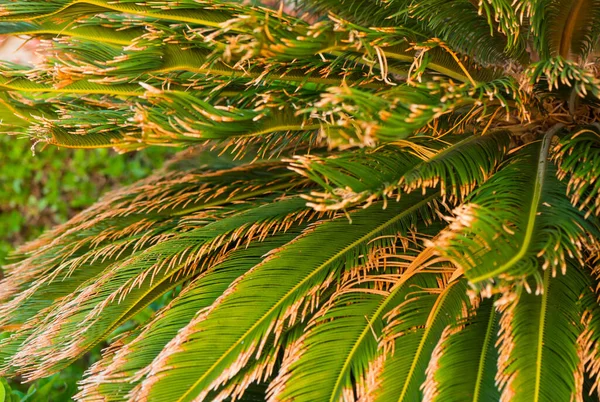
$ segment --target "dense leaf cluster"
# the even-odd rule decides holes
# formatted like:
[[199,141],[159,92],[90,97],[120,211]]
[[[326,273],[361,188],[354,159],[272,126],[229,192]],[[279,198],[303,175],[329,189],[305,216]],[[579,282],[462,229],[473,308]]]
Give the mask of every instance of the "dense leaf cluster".
[[[593,0],[387,0],[306,0],[293,11],[224,0],[135,1],[131,0],[27,0],[0,2],[0,33],[43,38],[45,59],[33,68],[5,63],[0,66],[0,111],[6,133],[22,132],[56,146],[131,150],[157,145],[187,148],[155,175],[103,197],[97,204],[19,250],[0,285],[0,327],[10,334],[0,342],[0,373],[33,381],[58,372],[108,338],[102,358],[88,369],[76,399],[83,401],[215,401],[226,400],[315,401],[578,401],[598,399],[600,363],[600,311],[598,284],[600,142],[598,52],[600,2]],[[174,296],[148,320],[122,329],[150,303],[165,294]]]

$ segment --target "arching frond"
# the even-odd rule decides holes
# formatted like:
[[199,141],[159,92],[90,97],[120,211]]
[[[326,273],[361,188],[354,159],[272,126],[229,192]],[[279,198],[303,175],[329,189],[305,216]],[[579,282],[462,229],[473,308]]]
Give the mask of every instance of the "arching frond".
[[600,136],[595,128],[581,128],[569,136],[562,139],[561,143],[557,145],[554,157],[559,166],[558,177],[562,180],[566,180],[568,184],[567,191],[573,205],[583,210],[588,214],[592,213],[596,215],[600,212],[600,200],[598,190],[600,183],[597,182],[598,172],[600,168]]
[[[306,231],[299,237],[270,255],[268,259],[254,268],[233,285],[230,289],[206,314],[199,316],[183,329],[180,337],[165,348],[152,366],[148,379],[143,382],[134,396],[141,400],[189,400],[206,396],[209,390],[221,385],[243,368],[252,356],[258,357],[268,352],[262,346],[270,333],[278,339],[282,330],[304,316],[313,303],[318,303],[319,295],[344,267],[348,269],[365,258],[374,238],[407,230],[420,213],[430,216],[429,204],[434,202],[436,195],[431,195],[418,202],[407,199],[375,213],[362,211],[351,214],[353,231],[341,231],[348,223],[345,216],[320,224]],[[225,317],[231,318],[233,313],[236,317],[231,326],[223,327]],[[289,256],[303,256],[291,266]],[[248,309],[243,312],[237,309],[241,301]]]
[[600,14],[600,3],[593,0],[567,0],[565,1],[540,1],[530,2],[531,25],[534,33],[534,42],[541,58],[546,59],[556,55],[566,59],[573,55],[584,58],[594,45],[594,27]]
[[190,282],[174,300],[156,315],[154,319],[137,334],[117,349],[111,347],[99,362],[90,369],[90,374],[84,382],[84,387],[76,399],[84,401],[101,400],[122,400],[143,378],[144,369],[148,367],[166,345],[175,338],[179,330],[190,322],[197,314],[211,305],[235,280],[261,261],[262,257],[271,250],[281,246],[294,237],[293,231],[288,234],[271,237],[260,243],[254,243],[247,248],[227,253],[220,262],[209,268],[197,278]]
[[507,44],[507,49],[510,49],[518,44],[520,39],[521,28],[519,18],[513,2],[509,0],[489,0],[479,2],[479,14],[484,14],[486,17],[491,29],[490,35],[493,35],[493,31],[497,30],[501,32],[506,36]]
[[195,2],[186,0],[175,5],[165,2],[162,7],[148,4],[144,5],[129,1],[114,3],[106,0],[92,1],[55,0],[48,2],[32,0],[17,3],[8,3],[3,6],[2,21],[23,21],[42,20],[52,17],[71,18],[86,15],[93,15],[111,11],[148,17],[152,17],[169,21],[185,23],[191,23],[209,26],[217,26],[232,16],[234,12],[240,10],[236,5],[226,2]]
[[[54,232],[54,241],[44,246],[40,241],[30,257],[12,267],[7,278],[1,284],[5,299],[17,292],[27,282],[28,288],[2,306],[1,318],[6,327],[22,326],[18,333],[3,342],[11,345],[5,358],[5,370],[26,372],[34,377],[54,371],[76,358],[107,336],[117,326],[158,295],[173,287],[231,248],[288,228],[316,215],[305,208],[303,199],[292,197],[270,204],[273,198],[262,199],[268,203],[249,202],[247,206],[239,201],[252,198],[252,191],[238,195],[238,203],[234,203],[236,190],[232,193],[225,187],[215,189],[213,182],[217,184],[231,173],[238,177],[244,169],[236,169],[205,176],[207,184],[204,189],[196,182],[190,195],[185,192],[186,180],[176,180],[168,175],[148,180],[145,184],[164,185],[162,196],[166,204],[156,204],[156,200],[143,184],[107,198],[106,202],[87,212],[94,220],[72,221]],[[177,226],[177,221],[161,225],[173,212],[177,215],[185,214],[191,227]],[[159,206],[168,208],[168,203],[174,203],[170,214],[152,212]],[[204,198],[205,203],[182,210],[178,205],[198,202]],[[39,335],[55,340],[46,344],[35,342]],[[38,354],[34,350],[44,355],[44,363],[29,360]],[[255,190],[262,188],[260,182],[268,177],[263,174],[257,179]],[[132,218],[116,219],[134,212],[139,215]],[[119,225],[112,228],[106,224],[115,219]],[[14,347],[21,349],[13,358]],[[196,198],[185,202],[186,195]],[[80,243],[73,246],[74,237]],[[20,314],[11,314],[16,309]],[[216,216],[224,219],[215,221]]]
[[579,359],[577,341],[582,329],[578,322],[577,302],[585,285],[578,269],[573,267],[564,275],[553,276],[550,269],[544,271],[540,294],[518,293],[515,301],[504,306],[500,323],[499,366],[497,380],[502,390],[502,401],[548,401],[577,399],[582,390],[578,389],[579,375]]
[[0,34],[23,35],[38,35],[46,37],[55,37],[58,35],[66,35],[112,45],[119,46],[128,46],[132,40],[144,34],[143,24],[146,20],[129,17],[124,17],[119,14],[97,15],[87,18],[80,18],[75,25],[67,19],[64,21],[60,22],[60,17],[54,17],[48,20],[36,21],[27,21],[8,23],[4,23],[0,25]]
[[[488,299],[481,302],[476,311],[467,319],[455,326],[446,328],[438,343],[430,361],[427,371],[427,379],[423,386],[424,400],[433,401],[462,401],[467,400],[478,401],[499,400],[500,395],[495,383],[495,375],[497,370],[498,354],[496,349],[499,313],[497,312],[492,300]],[[455,372],[462,372],[459,377]]]
[[595,76],[594,72],[578,66],[575,62],[565,59],[560,56],[555,57],[532,64],[526,72],[531,85],[538,84],[542,90],[552,91],[557,90],[562,87],[572,88],[575,94],[581,97],[591,94],[597,98],[600,88],[600,82]]
[[[467,0],[451,1],[428,0],[424,1],[415,1],[411,3],[410,15],[423,21],[431,31],[443,39],[456,50],[462,53],[473,55],[475,59],[484,63],[501,64],[509,58],[504,49],[509,48],[517,58],[523,54],[524,50],[523,42],[519,40],[517,36],[509,32],[510,38],[505,37],[501,32],[490,33],[490,24],[489,19],[484,17],[473,3]],[[505,15],[504,21],[509,22]]]
[[596,56],[600,31],[600,2],[593,0],[299,0],[295,3],[222,0],[21,0],[0,2],[0,34],[36,40],[41,57],[33,66],[0,62],[0,128],[9,135],[24,134],[45,145],[79,148],[113,147],[124,153],[151,146],[193,147],[151,177],[105,196],[100,202],[16,251],[0,282],[0,374],[33,381],[57,373],[101,344],[104,356],[86,372],[76,399],[82,401],[464,401],[583,401],[599,389],[600,343],[596,264],[600,235],[597,165],[600,70]]
[[465,292],[466,288],[466,281],[460,280],[447,283],[439,277],[437,286],[421,289],[414,289],[405,302],[399,305],[387,315],[388,322],[380,342],[381,347],[392,350],[392,354],[378,367],[373,367],[372,382],[380,386],[372,390],[374,399],[378,401],[396,400],[401,401],[421,400],[421,386],[426,378],[425,372],[437,340],[443,333],[445,328],[463,319],[470,309],[468,299]]
[[[597,230],[591,222],[585,220],[583,213],[575,209],[564,197],[566,189],[555,177],[555,168],[548,159],[548,152],[554,131],[550,131],[541,142],[529,145],[522,149],[489,181],[475,191],[465,204],[457,209],[449,230],[437,243],[441,254],[449,258],[465,270],[465,274],[471,282],[483,289],[492,279],[514,278],[535,274],[540,266],[555,271],[566,271],[566,258],[571,257],[583,261],[582,244],[596,241],[589,235]],[[512,191],[499,193],[495,190],[501,182],[511,187]]]
[[507,152],[510,137],[507,132],[497,131],[484,136],[454,137],[447,136],[438,140],[427,137],[422,138],[416,137],[410,140],[387,145],[371,150],[353,151],[330,156],[326,158],[312,155],[296,158],[290,161],[293,170],[308,177],[322,187],[325,193],[313,193],[309,199],[310,205],[317,209],[336,209],[363,202],[371,202],[379,198],[396,198],[416,190],[425,191],[429,188],[439,187],[443,196],[453,199],[462,199],[474,188],[485,181],[494,171]]
[[[289,346],[279,374],[270,385],[270,400],[283,401],[312,401],[316,400],[336,401],[342,398],[347,401],[360,400],[365,397],[369,387],[367,380],[370,365],[385,357],[386,353],[378,349],[378,343],[381,337],[385,316],[394,308],[403,303],[415,287],[427,287],[436,285],[434,276],[421,273],[430,265],[435,264],[435,260],[428,260],[433,253],[426,249],[413,258],[408,254],[397,260],[387,255],[382,256],[381,264],[400,273],[359,277],[340,287],[308,324],[305,334]],[[330,346],[335,343],[337,352],[332,355]],[[401,250],[405,253],[409,250]]]

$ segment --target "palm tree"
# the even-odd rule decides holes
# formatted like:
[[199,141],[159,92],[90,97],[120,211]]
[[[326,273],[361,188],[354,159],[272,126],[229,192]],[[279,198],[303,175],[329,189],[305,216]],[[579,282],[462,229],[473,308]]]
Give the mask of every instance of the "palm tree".
[[[4,63],[0,70],[3,129],[9,133],[25,132],[38,142],[65,147],[113,147],[124,152],[152,145],[177,146],[187,149],[153,176],[105,196],[94,206],[17,251],[0,284],[0,327],[9,334],[0,344],[0,374],[34,380],[59,372],[99,343],[109,340],[101,359],[88,368],[77,401],[216,401],[225,400],[316,401],[597,401],[600,384],[600,316],[598,267],[600,193],[600,119],[597,53],[600,34],[600,2],[591,0],[309,0],[297,3],[293,15],[254,4],[220,0],[4,0],[0,2],[0,33],[41,38],[45,59],[34,68]],[[158,299],[168,302],[148,318],[146,307]]]

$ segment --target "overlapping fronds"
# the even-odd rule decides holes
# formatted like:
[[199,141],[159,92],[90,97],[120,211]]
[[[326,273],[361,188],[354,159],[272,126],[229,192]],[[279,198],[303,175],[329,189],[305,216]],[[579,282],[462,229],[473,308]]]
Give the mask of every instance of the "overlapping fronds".
[[[461,319],[469,310],[469,302],[466,293],[466,281],[460,280],[448,283],[444,277],[438,277],[437,284],[421,289],[416,289],[411,292],[405,301],[388,313],[387,317],[387,323],[379,344],[385,349],[392,349],[391,356],[384,360],[380,367],[374,367],[371,375],[374,383],[380,382],[380,387],[370,391],[376,401],[396,400],[401,401],[410,401],[420,398],[422,385],[426,379],[426,371],[437,341],[443,334],[446,327]],[[399,376],[389,375],[393,372]]]
[[[31,116],[29,134],[39,140],[67,147],[116,147],[127,150],[150,144],[159,145],[187,144],[214,139],[242,141],[259,136],[275,145],[294,134],[299,138],[288,146],[307,141],[319,127],[333,142],[370,143],[371,134],[354,133],[350,138],[341,139],[338,130],[347,133],[347,118],[333,123],[327,118],[316,119],[302,110],[321,116],[322,107],[332,101],[328,87],[341,85],[360,88],[365,98],[375,109],[362,108],[361,117],[351,115],[370,126],[381,118],[391,126],[376,133],[379,140],[405,137],[410,131],[420,129],[434,118],[461,105],[490,102],[488,95],[505,103],[505,98],[519,97],[515,85],[493,83],[500,73],[457,54],[446,45],[419,28],[364,27],[334,15],[313,24],[263,8],[229,3],[197,2],[138,4],[130,2],[73,3],[65,1],[46,4],[42,11],[35,2],[6,5],[3,18],[12,21],[3,27],[5,33],[47,36],[48,57],[35,69],[11,66],[3,69],[0,87],[23,96],[11,101],[11,107],[19,108],[42,95],[47,101],[50,114]],[[457,90],[452,83],[428,85],[423,89],[402,88],[382,95],[378,106],[376,93],[387,84],[394,85],[415,73],[420,80],[429,73],[446,76],[468,84]],[[399,115],[391,118],[377,115],[382,108],[398,108]],[[397,134],[399,120],[412,115],[412,122]],[[73,12],[81,17],[74,23],[69,20]],[[356,99],[361,93],[358,89],[351,94]],[[401,111],[416,103],[417,109]],[[439,92],[433,99],[426,93]],[[477,10],[465,2],[475,15]]]
[[[220,218],[243,211],[257,205],[254,200],[269,193],[275,196],[295,187],[302,187],[302,181],[291,179],[287,173],[278,178],[277,174],[285,171],[285,165],[272,163],[234,167],[227,170],[212,170],[192,163],[187,169],[180,163],[177,170],[167,170],[125,189],[105,196],[102,201],[65,224],[53,230],[40,239],[22,248],[20,261],[5,268],[7,275],[1,295],[5,299],[21,289],[23,282],[28,284],[43,273],[50,279],[65,280],[81,266],[118,260],[126,253],[138,251],[195,228],[201,227]],[[43,280],[39,285],[45,285],[48,280]]]
[[201,311],[209,307],[230,285],[236,279],[261,261],[261,257],[273,248],[281,246],[292,239],[294,234],[291,232],[281,236],[275,236],[246,248],[227,253],[220,262],[209,268],[197,278],[190,282],[174,300],[162,310],[157,313],[153,321],[116,351],[107,350],[103,358],[90,369],[90,376],[85,380],[84,387],[78,397],[83,400],[122,400],[142,379],[140,372],[150,365],[166,344],[174,338],[180,329],[186,325]]
[[[373,145],[380,141],[395,141],[404,139],[419,131],[431,131],[430,123],[447,114],[454,113],[461,117],[463,124],[466,120],[477,126],[478,115],[486,112],[485,100],[496,102],[495,108],[508,106],[507,97],[514,96],[520,102],[520,92],[513,80],[500,80],[475,85],[466,83],[459,86],[434,82],[420,84],[402,85],[377,94],[368,93],[361,90],[347,87],[332,87],[310,111],[312,116],[324,122],[333,121],[338,124],[326,128],[328,136],[335,142],[346,142]],[[442,133],[447,132],[441,126]]]
[[551,91],[566,88],[572,89],[578,96],[584,97],[590,94],[597,98],[599,93],[600,83],[594,71],[580,67],[573,61],[564,59],[560,56],[555,57],[532,64],[527,73],[530,85],[538,84],[541,90]]
[[[442,254],[464,269],[466,275],[472,283],[484,288],[492,281],[507,278],[520,278],[537,273],[540,267],[551,270],[556,276],[556,271],[566,272],[567,258],[575,258],[583,265],[585,247],[592,247],[597,241],[597,226],[591,222],[565,198],[566,188],[556,177],[556,168],[548,159],[549,147],[557,128],[549,131],[542,140],[526,146],[510,159],[500,171],[471,195],[465,204],[455,210],[455,216],[450,218],[452,223],[449,230],[438,239],[436,244]],[[496,191],[501,182],[512,189],[501,193]]]
[[600,14],[600,3],[593,0],[568,0],[566,1],[524,1],[528,10],[530,18],[534,41],[541,58],[546,59],[553,56],[561,56],[566,59],[572,55],[585,58],[591,49],[596,45],[597,38],[597,25]]
[[389,199],[400,198],[401,194],[419,190],[424,192],[429,188],[439,187],[442,195],[453,200],[461,200],[478,185],[482,184],[494,171],[507,152],[509,143],[509,133],[501,131],[497,131],[484,136],[456,137],[447,136],[439,140],[428,138],[415,137],[410,141],[398,142],[372,149],[342,153],[324,158],[316,156],[298,156],[289,162],[293,170],[309,178],[322,187],[325,192],[312,192],[308,198],[312,207],[321,210],[344,208],[362,202],[372,202],[379,198]]
[[[387,252],[376,259],[388,272],[381,274],[359,276],[351,279],[340,287],[317,313],[308,325],[305,335],[289,345],[284,358],[280,372],[270,385],[270,400],[301,401],[323,400],[332,401],[343,399],[350,401],[368,397],[369,388],[368,377],[371,365],[386,357],[389,353],[378,348],[378,342],[382,334],[385,316],[396,306],[404,301],[415,287],[426,287],[435,285],[434,277],[424,271],[437,269],[431,249],[426,249],[412,257],[409,248],[401,251],[408,254],[399,259]],[[329,347],[334,342],[338,353],[332,354]]]
[[[181,331],[179,338],[166,347],[153,364],[148,378],[143,382],[134,396],[140,400],[171,397],[177,400],[193,399],[194,395],[206,396],[211,390],[219,387],[246,365],[253,355],[257,358],[270,350],[262,350],[268,336],[272,334],[277,345],[282,330],[300,320],[319,303],[320,294],[342,269],[349,269],[362,262],[369,254],[369,249],[383,242],[390,242],[389,236],[400,231],[406,232],[422,213],[426,219],[431,219],[430,205],[435,202],[435,193],[416,203],[406,200],[375,213],[363,210],[351,214],[353,231],[342,231],[348,224],[345,216],[311,227],[295,240],[275,251],[263,262],[241,277],[206,314],[200,315]],[[235,319],[230,321],[232,325],[224,331],[223,325],[225,316],[231,318],[235,313]],[[329,244],[318,253],[311,252],[320,244]],[[197,379],[193,381],[181,381],[182,375]],[[237,308],[242,302],[248,310],[241,311]],[[303,256],[295,261],[292,256]]]
[[[2,322],[7,328],[20,328],[5,344],[23,343],[23,350],[5,368],[11,371],[29,372],[29,348],[42,349],[47,362],[42,369],[37,363],[32,376],[43,375],[80,354],[108,335],[113,328],[162,293],[188,278],[229,249],[282,230],[315,216],[299,197],[289,197],[272,203],[282,191],[294,189],[294,184],[284,174],[285,184],[271,183],[264,170],[255,178],[255,186],[250,185],[253,170],[259,165],[232,167],[228,170],[203,172],[199,169],[188,171],[165,172],[120,192],[107,196],[103,202],[23,250],[25,259],[9,267],[8,275],[2,284],[2,293],[5,298],[20,292],[2,307]],[[245,173],[250,174],[240,187],[231,177],[241,178]],[[43,344],[32,341],[39,337],[56,340]],[[64,335],[77,333],[81,336],[73,338]],[[116,310],[109,314],[99,314],[110,309]],[[270,197],[265,184],[272,189]],[[23,336],[33,340],[23,342]]]
[[547,401],[575,399],[577,394],[581,395],[583,378],[579,366],[581,357],[578,350],[577,339],[583,330],[578,321],[580,311],[577,306],[579,298],[586,284],[577,268],[573,267],[566,275],[552,276],[549,269],[544,272],[540,295],[524,293],[516,295],[519,302],[505,306],[500,322],[499,370],[496,378],[502,390],[501,400],[506,401]]
[[[410,15],[422,21],[428,28],[432,32],[446,41],[456,51],[474,56],[476,60],[493,64],[501,64],[509,59],[507,53],[518,58],[524,51],[524,41],[520,40],[515,29],[515,18],[510,6],[505,4],[497,4],[505,2],[494,2],[491,6],[498,10],[503,6],[501,21],[505,24],[510,24],[511,28],[504,27],[498,32],[494,32],[489,10],[487,16],[482,15],[484,9],[489,9],[490,5],[478,7],[468,0],[454,1],[449,2],[440,0],[428,0],[424,1],[412,1]],[[486,3],[488,0],[482,0],[479,4]],[[461,18],[455,18],[458,14]]]
[[0,374],[29,381],[55,374],[101,343],[104,355],[87,370],[75,400],[85,401],[487,401],[580,401],[598,398],[600,365],[600,317],[597,262],[599,249],[598,138],[600,2],[594,0],[342,0],[309,0],[279,4],[222,0],[139,1],[129,0],[0,0],[0,34],[39,39],[40,59],[34,66],[0,62],[0,127],[5,134],[26,134],[38,143],[77,148],[112,147],[124,153],[148,146],[191,147],[160,171],[144,180],[106,195],[95,205],[15,252],[0,281]]
[[568,182],[568,193],[571,197],[571,201],[574,205],[590,214],[598,215],[600,211],[600,199],[598,191],[598,187],[600,183],[597,182],[600,159],[600,138],[596,127],[584,128],[582,127],[571,135],[564,138],[557,147],[557,151],[555,157],[559,167],[559,178]]
[[[488,299],[480,303],[474,314],[452,326],[448,326],[438,342],[434,351],[427,370],[427,379],[423,386],[424,399],[434,401],[461,401],[469,399],[475,401],[499,400],[499,393],[494,383],[498,356],[496,348],[498,333],[498,319],[499,315],[492,300]],[[459,370],[463,374],[458,377],[455,373]]]
[[[39,350],[50,361],[56,361],[30,375],[37,376],[52,371],[66,360],[73,359],[98,341],[97,336],[103,337],[111,333],[97,333],[96,326],[110,331],[115,326],[105,324],[102,320],[116,321],[114,325],[120,323],[144,303],[152,301],[152,292],[164,293],[165,288],[153,289],[164,284],[168,288],[196,273],[230,247],[237,247],[256,238],[264,238],[270,233],[286,229],[310,215],[297,197],[248,209],[200,228],[185,232],[143,250],[135,252],[130,256],[111,264],[95,278],[83,283],[69,298],[59,303],[55,302],[42,323],[38,323],[39,317],[34,317],[32,325],[26,324],[26,328],[37,326],[31,343],[27,342],[23,345],[23,352],[15,356],[13,366],[22,366],[25,372],[31,354],[26,349]],[[56,339],[47,345],[35,343],[36,334],[43,338]],[[64,336],[73,333],[75,327],[79,332],[78,343],[73,344],[72,339]],[[114,308],[119,313],[100,314]],[[62,338],[66,345],[58,344]],[[24,359],[20,364],[19,355]]]

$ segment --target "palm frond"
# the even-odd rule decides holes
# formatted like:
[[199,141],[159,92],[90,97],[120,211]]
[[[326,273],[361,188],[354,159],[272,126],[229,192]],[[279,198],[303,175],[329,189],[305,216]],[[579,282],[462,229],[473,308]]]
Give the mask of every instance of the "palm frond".
[[[165,348],[155,361],[147,378],[133,396],[138,399],[167,400],[185,400],[206,396],[209,390],[221,385],[243,368],[252,356],[260,357],[264,353],[270,353],[261,346],[272,333],[277,341],[284,328],[303,318],[305,313],[318,302],[320,293],[344,268],[349,269],[365,259],[369,249],[379,243],[370,241],[383,235],[406,231],[420,214],[431,218],[430,203],[435,202],[435,193],[419,201],[407,199],[385,209],[376,208],[377,213],[359,211],[351,214],[353,231],[342,231],[348,224],[345,216],[311,227],[295,240],[282,247],[242,277],[204,314],[199,316],[182,330],[180,337]],[[290,265],[290,257],[299,255],[303,258]],[[241,302],[247,307],[243,311],[238,310]],[[230,326],[224,327],[223,322],[232,322]],[[316,249],[320,249],[320,253],[312,253]],[[233,313],[236,318],[230,321]]]
[[309,178],[323,188],[324,193],[314,192],[308,198],[312,207],[316,209],[338,209],[364,202],[372,202],[379,198],[392,199],[419,189],[424,192],[429,188],[439,187],[443,197],[448,197],[453,201],[462,199],[478,185],[482,184],[494,171],[508,150],[510,136],[508,132],[499,131],[482,136],[446,136],[438,140],[427,137],[414,137],[409,141],[403,141],[363,151],[354,151],[323,157],[313,155],[297,157],[290,161],[291,169]]
[[600,138],[595,128],[582,128],[563,139],[556,147],[556,151],[554,158],[557,162],[559,167],[558,176],[561,180],[567,180],[568,185],[567,192],[570,197],[573,204],[580,209],[586,211],[586,215],[592,213],[596,215],[600,212],[600,200],[598,192],[597,173],[598,165],[600,162],[600,156],[599,152]]
[[235,280],[261,261],[262,257],[271,250],[281,246],[293,238],[294,231],[287,234],[270,237],[263,242],[251,244],[248,248],[236,250],[228,253],[216,264],[190,282],[170,304],[156,314],[152,321],[119,348],[111,347],[99,362],[90,368],[90,374],[84,381],[84,387],[75,399],[79,400],[123,400],[128,394],[143,378],[143,372],[170,341],[175,338],[179,330],[186,325],[199,313],[210,306]]
[[[566,257],[576,258],[583,264],[583,244],[594,242],[596,227],[564,198],[566,187],[556,179],[556,168],[548,160],[548,151],[555,132],[553,129],[539,142],[526,146],[513,156],[501,170],[471,195],[466,203],[457,209],[449,230],[437,243],[440,253],[464,269],[467,278],[482,289],[493,279],[516,278],[535,274],[541,266],[554,272],[566,270]],[[510,186],[512,191],[499,193],[495,190],[500,183]]]
[[[449,2],[440,0],[413,1],[410,10],[410,15],[424,22],[429,29],[443,39],[454,49],[462,53],[472,55],[476,60],[485,64],[503,64],[512,56],[518,58],[524,54],[524,43],[518,40],[517,36],[511,35],[510,39],[500,32],[490,33],[490,24],[488,19],[479,13],[478,8],[471,2],[467,0],[453,1]],[[510,53],[506,52],[506,48],[511,49]]]
[[526,72],[530,86],[538,86],[540,90],[555,91],[561,88],[571,88],[580,97],[585,97],[589,94],[597,98],[600,87],[600,82],[593,72],[579,66],[573,61],[564,59],[560,55],[549,59],[533,63]]
[[106,0],[83,2],[68,0],[55,0],[48,2],[32,0],[17,3],[8,3],[3,6],[2,21],[28,21],[43,20],[55,17],[62,19],[100,14],[106,12],[116,12],[183,23],[192,23],[207,26],[217,26],[221,23],[227,21],[240,7],[227,2],[195,2],[186,0],[174,5],[164,1],[161,7],[156,7],[160,4],[144,5],[131,1],[125,1],[114,3]]
[[[431,250],[425,250],[412,257],[408,250],[403,250],[403,256],[400,260],[384,253],[376,263],[399,273],[360,276],[343,284],[330,298],[328,302],[318,311],[307,325],[307,329],[302,337],[288,346],[277,377],[270,383],[270,400],[285,401],[312,401],[316,400],[336,401],[342,398],[349,401],[358,400],[366,396],[369,386],[366,382],[370,366],[377,360],[386,357],[378,348],[378,342],[382,334],[385,316],[396,306],[403,303],[416,287],[434,286],[435,282],[432,276],[420,272],[435,265],[436,260],[428,260],[432,255]],[[336,354],[331,353],[331,344],[336,344]]]
[[466,281],[460,280],[448,283],[442,278],[438,278],[437,285],[422,289],[416,288],[409,295],[404,303],[399,305],[387,315],[387,323],[380,341],[380,347],[392,350],[392,355],[371,370],[374,383],[380,382],[379,386],[373,390],[373,396],[376,401],[385,401],[389,400],[408,401],[421,399],[421,386],[426,379],[426,369],[437,340],[442,334],[447,326],[464,319],[464,314],[470,310],[470,304],[465,292],[466,288]]
[[100,344],[106,346],[101,359],[86,371],[77,401],[460,401],[466,400],[581,401],[597,397],[600,360],[597,263],[600,233],[597,175],[599,71],[596,55],[599,36],[600,2],[593,0],[342,0],[309,0],[266,6],[257,1],[193,0],[140,2],[135,0],[21,0],[0,3],[0,34],[39,39],[40,60],[31,66],[0,62],[0,125],[2,133],[29,136],[34,142],[73,148],[113,147],[122,153],[156,145],[190,148],[151,177],[105,196],[100,202],[18,250],[0,279],[0,374],[31,381],[57,373]]
[[545,1],[531,2],[531,24],[533,29],[536,48],[542,59],[547,59],[553,56],[560,56],[566,60],[572,55],[584,58],[594,45],[593,28],[597,21],[600,9],[600,3],[593,0],[569,0],[567,1]]
[[[148,183],[132,187],[129,192],[117,193],[88,213],[94,220],[74,220],[54,232],[54,240],[45,246],[43,241],[37,243],[32,255],[11,267],[1,285],[5,299],[17,293],[26,282],[29,287],[2,306],[2,323],[8,327],[22,326],[21,331],[5,342],[13,344],[24,335],[31,340],[22,343],[13,363],[4,365],[5,369],[29,372],[29,349],[44,349],[45,364],[30,374],[35,377],[60,368],[64,363],[76,358],[110,333],[113,329],[141,307],[196,272],[195,268],[206,265],[228,249],[278,231],[284,231],[292,225],[314,217],[299,197],[289,197],[272,204],[273,198],[267,198],[267,204],[259,202],[239,203],[245,199],[252,199],[252,191],[236,195],[240,188],[231,193],[223,186],[216,194],[212,181],[228,180],[228,173],[238,177],[243,170],[236,169],[204,176],[208,185],[204,189],[195,182],[190,193],[185,192],[186,181],[167,176],[148,180],[154,186],[164,179],[162,197],[166,204],[157,203],[151,192],[144,191]],[[187,215],[177,226],[177,220],[161,225],[174,212],[176,216]],[[32,340],[41,334],[56,341],[40,344]],[[266,194],[259,183],[269,177],[260,174],[255,188],[262,195]],[[127,210],[133,205],[137,208],[133,218],[116,219],[130,214]],[[177,208],[177,206],[201,202],[193,208]],[[176,208],[169,214],[164,214],[169,202]],[[77,339],[64,336],[73,333],[81,334]],[[231,208],[219,208],[219,204],[229,204]],[[118,224],[113,227],[108,223],[114,219]],[[102,310],[112,310],[111,314],[103,315]],[[159,207],[164,213],[153,213]],[[225,219],[213,221],[218,216]],[[20,314],[12,314],[15,308]]]
[[578,389],[579,361],[577,339],[583,329],[578,320],[578,312],[577,303],[586,283],[577,267],[573,267],[564,275],[552,276],[550,269],[544,272],[540,294],[517,292],[515,301],[504,306],[500,323],[499,368],[497,380],[502,392],[502,400],[527,401],[545,401],[578,399],[582,390]]
[[[427,379],[423,386],[424,400],[433,401],[461,401],[468,400],[477,401],[500,400],[500,395],[495,383],[498,354],[495,346],[497,341],[499,315],[491,298],[482,301],[474,313],[462,322],[455,326],[450,326],[445,329],[432,355],[427,372]],[[457,371],[463,375],[456,375]]]

